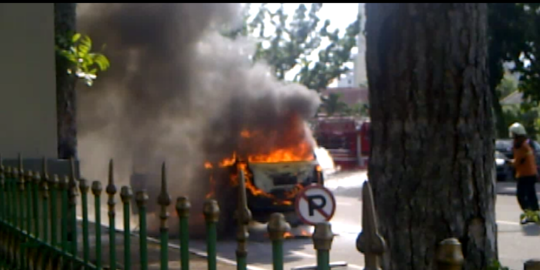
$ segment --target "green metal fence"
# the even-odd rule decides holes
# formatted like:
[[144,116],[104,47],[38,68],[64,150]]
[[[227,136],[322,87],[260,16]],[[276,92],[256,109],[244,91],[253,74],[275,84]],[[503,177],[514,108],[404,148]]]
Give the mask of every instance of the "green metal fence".
[[[139,213],[139,255],[135,258],[131,257],[130,212],[130,204],[133,194],[131,187],[122,186],[119,194],[113,178],[113,160],[109,165],[109,178],[105,191],[107,197],[109,231],[108,265],[103,265],[101,235],[101,197],[104,189],[99,181],[95,181],[91,184],[84,179],[75,179],[73,160],[70,176],[47,175],[47,162],[44,158],[42,168],[39,172],[25,171],[20,155],[18,167],[4,167],[0,157],[0,269],[131,269],[136,259],[142,270],[148,269],[148,251],[146,209],[149,196],[143,191],[136,191],[135,199]],[[365,269],[370,270],[380,269],[379,259],[385,250],[385,242],[377,230],[376,216],[370,185],[366,182],[363,189],[363,230],[357,240],[357,249],[365,255]],[[247,255],[248,225],[252,215],[247,207],[244,173],[239,173],[239,207],[236,213],[238,223],[237,242],[237,270],[247,270]],[[168,207],[172,200],[167,192],[166,167],[163,163],[161,190],[157,202],[160,206],[160,269],[164,270],[169,268],[168,247]],[[219,206],[215,200],[207,200],[204,205],[203,213],[206,221],[207,257],[208,270],[217,269],[217,257],[216,250],[217,240],[216,225],[219,221]],[[282,214],[277,213],[272,215],[267,227],[272,244],[273,270],[283,270],[283,247],[284,235],[290,228]],[[187,197],[180,197],[175,201],[179,220],[181,270],[189,270],[189,239],[188,220],[190,216],[190,203]],[[317,254],[317,269],[330,269],[330,250],[334,235],[328,222],[316,225],[312,238]],[[442,269],[459,269],[463,259],[458,240],[449,239],[442,242],[438,258]],[[123,209],[124,232],[123,237],[124,254],[122,259],[116,257],[116,240],[115,219],[117,196],[121,198]],[[93,195],[95,222],[89,223],[89,194]],[[82,216],[82,230],[78,232],[77,211],[78,199],[80,203]],[[91,249],[89,226],[93,226],[95,233],[94,248]],[[82,251],[78,249],[78,238],[82,239]]]

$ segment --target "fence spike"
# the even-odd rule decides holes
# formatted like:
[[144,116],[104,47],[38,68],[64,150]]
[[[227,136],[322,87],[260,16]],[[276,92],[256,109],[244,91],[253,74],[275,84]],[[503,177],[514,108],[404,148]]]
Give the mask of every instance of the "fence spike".
[[181,266],[181,270],[189,270],[189,224],[188,222],[191,205],[187,197],[178,197],[176,204],[176,209],[180,220],[179,224],[180,228],[179,227],[180,235],[180,244]]
[[44,155],[42,158],[42,179],[47,179],[48,181],[48,161],[46,157]]
[[439,247],[437,251],[437,257],[438,269],[443,270],[457,270],[461,269],[464,261],[463,252],[462,254],[461,244],[458,239],[454,238],[449,238],[440,242]]
[[74,181],[77,179],[76,174],[76,170],[75,161],[74,157],[70,157],[70,176],[73,182]]
[[76,209],[77,201],[76,203],[78,193],[77,184],[73,177],[65,176],[65,178],[68,183],[68,204],[69,208],[68,209],[69,223],[68,227],[69,231],[67,240],[71,242],[71,246],[70,250],[72,258],[75,259],[77,255],[77,224]]
[[79,181],[79,187],[81,195],[82,207],[82,217],[83,219],[82,223],[83,235],[83,259],[85,266],[88,265],[89,260],[90,256],[89,230],[88,211],[88,192],[90,188],[89,182],[85,179],[80,178]]
[[101,269],[102,253],[101,248],[102,250],[101,239],[101,203],[100,199],[102,192],[102,185],[100,181],[93,181],[91,189],[94,196],[95,221],[95,241],[96,265],[96,269]]
[[130,231],[131,233],[130,226],[130,202],[133,196],[131,188],[127,186],[123,186],[120,193],[121,199],[123,203],[124,227],[124,269],[131,269],[131,238]]
[[40,203],[43,204],[44,202],[42,201],[40,202],[40,198],[42,199],[42,196],[40,196],[41,182],[41,178],[40,173],[36,172],[33,177],[32,180],[32,190],[28,193],[32,194],[32,205],[31,209],[33,210],[31,214],[33,215],[34,221],[34,229],[35,229],[34,233],[36,238],[40,238],[40,223],[41,225],[39,214],[39,209]]
[[54,174],[52,178],[51,177],[50,182],[51,190],[50,188],[51,202],[51,244],[56,247],[58,244],[58,228],[57,224],[58,218],[57,212],[58,202],[58,198],[59,180],[58,175]]
[[19,173],[23,174],[24,172],[23,165],[23,161],[21,153],[19,151],[18,156],[18,169]]
[[42,177],[39,188],[41,192],[42,201],[42,205],[43,227],[43,238],[46,243],[49,242],[49,216],[48,212],[49,207],[48,203],[49,193],[49,189],[48,185],[49,181],[47,174],[44,174]]
[[25,189],[23,189],[23,197],[26,197],[26,202],[24,202],[26,207],[25,208],[27,209],[24,209],[22,214],[26,224],[25,229],[28,234],[33,234],[32,231],[32,220],[31,216],[32,212],[32,202],[33,198],[32,189],[33,181],[32,183],[33,177],[33,172],[30,170],[26,172],[25,177]]
[[238,199],[238,208],[236,212],[238,221],[237,242],[237,248],[236,253],[238,269],[241,270],[245,270],[247,267],[247,241],[249,237],[248,226],[251,219],[251,213],[247,205],[247,201],[244,170],[241,167],[239,172]]
[[270,238],[272,241],[273,268],[275,270],[283,270],[283,244],[284,234],[290,230],[290,225],[286,222],[285,217],[282,213],[274,213],[270,215],[270,219],[268,223],[267,228]]
[[171,199],[167,191],[166,163],[164,162],[162,165],[161,177],[162,175],[161,191],[158,197],[158,203],[160,206],[160,230],[161,258],[161,270],[165,270],[168,269],[168,227],[167,222],[169,215],[167,208],[171,203]]
[[334,235],[331,228],[331,223],[326,222],[316,224],[314,232],[312,236],[314,247],[317,251],[317,269],[326,270],[330,269],[330,261],[329,254],[331,247],[333,241]]
[[141,270],[147,270],[148,268],[147,234],[146,215],[146,204],[148,200],[148,196],[144,190],[136,192],[136,200],[139,211],[139,236],[140,260]]
[[386,244],[384,238],[378,233],[377,220],[372,191],[369,181],[367,181],[363,184],[362,193],[362,231],[357,238],[356,245],[358,251],[364,254],[365,260],[365,270],[379,270],[381,269],[379,261],[379,257],[383,254],[386,248]]
[[115,223],[115,206],[116,202],[114,197],[117,192],[117,188],[114,184],[114,170],[113,159],[111,159],[109,163],[109,175],[108,184],[106,190],[108,197],[108,202],[109,230],[109,255],[110,269],[116,269],[116,245],[115,236],[116,232]]

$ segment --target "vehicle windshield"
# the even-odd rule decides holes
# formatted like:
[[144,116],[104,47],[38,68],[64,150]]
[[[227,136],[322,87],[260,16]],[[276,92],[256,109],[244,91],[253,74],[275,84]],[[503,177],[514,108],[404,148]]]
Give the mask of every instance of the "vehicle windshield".
[[495,146],[496,150],[501,151],[507,151],[511,149],[512,147],[512,140],[496,140]]

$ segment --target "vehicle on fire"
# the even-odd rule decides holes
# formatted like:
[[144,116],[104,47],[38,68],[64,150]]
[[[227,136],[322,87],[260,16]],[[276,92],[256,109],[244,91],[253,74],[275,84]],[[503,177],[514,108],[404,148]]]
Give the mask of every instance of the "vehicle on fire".
[[[233,235],[237,224],[234,214],[238,206],[237,176],[240,168],[244,169],[246,187],[247,203],[252,215],[252,220],[262,223],[267,223],[271,214],[278,212],[283,214],[291,226],[297,226],[302,224],[295,211],[294,203],[298,192],[308,185],[315,184],[324,185],[324,177],[321,168],[313,152],[313,158],[308,160],[300,161],[260,162],[246,162],[236,159],[227,166],[211,170],[214,185],[211,197],[216,199],[220,207],[220,215],[218,225],[218,235],[221,237]],[[159,187],[151,188],[147,181],[153,178],[149,175],[133,173],[130,180],[132,187],[145,188],[150,198],[157,198],[159,191]],[[147,212],[153,212],[149,208]]]

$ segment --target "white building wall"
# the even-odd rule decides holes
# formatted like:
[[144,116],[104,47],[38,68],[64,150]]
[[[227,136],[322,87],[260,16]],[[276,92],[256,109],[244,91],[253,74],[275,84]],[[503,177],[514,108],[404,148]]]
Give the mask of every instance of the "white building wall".
[[54,7],[52,3],[0,3],[0,33],[2,37],[0,44],[0,56],[1,62],[0,71],[0,154],[5,158],[13,158],[20,152],[24,158],[38,158],[43,156],[53,158],[57,158],[56,103],[54,37]]
[[366,46],[365,38],[364,33],[364,27],[366,18],[365,14],[364,3],[359,3],[358,11],[361,16],[361,32],[358,37],[357,42],[358,52],[355,61],[355,65],[354,69],[355,73],[355,88],[362,84],[367,84],[367,77],[365,60]]

